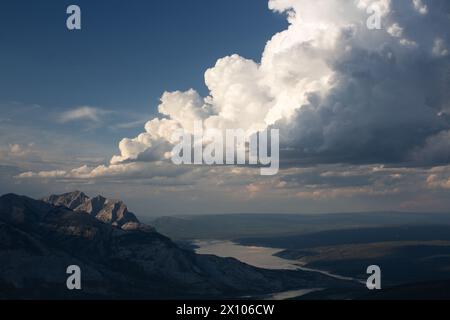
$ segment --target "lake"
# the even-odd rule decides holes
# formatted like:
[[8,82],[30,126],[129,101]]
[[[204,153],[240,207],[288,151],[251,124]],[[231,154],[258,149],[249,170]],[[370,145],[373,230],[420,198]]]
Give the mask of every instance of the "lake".
[[235,243],[231,241],[214,240],[206,241],[196,241],[193,243],[197,246],[196,253],[214,255],[221,257],[229,257],[234,258],[240,261],[253,266],[266,269],[279,270],[300,270],[308,272],[316,272],[337,279],[345,281],[351,281],[363,284],[365,284],[365,281],[358,279],[339,275],[323,270],[308,268],[302,265],[299,261],[286,259],[284,259],[274,255],[284,250],[280,248],[271,248],[256,246],[246,246]]

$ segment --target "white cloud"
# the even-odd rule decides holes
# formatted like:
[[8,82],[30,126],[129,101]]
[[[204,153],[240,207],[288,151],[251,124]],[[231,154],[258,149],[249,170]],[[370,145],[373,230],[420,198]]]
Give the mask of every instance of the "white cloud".
[[432,51],[435,56],[440,57],[445,57],[449,55],[449,50],[445,42],[442,38],[436,38],[434,42],[434,45]]
[[403,29],[398,23],[394,23],[393,25],[388,28],[388,33],[390,34],[394,37],[402,37],[403,33]]
[[426,5],[421,1],[423,0],[413,0],[413,4],[416,11],[423,15],[426,15],[428,13],[428,9],[427,5]]
[[22,155],[26,152],[21,145],[17,144],[10,144],[9,146],[9,150],[11,154],[18,155]]
[[127,129],[141,127],[148,121],[146,120],[142,120],[142,119],[140,120],[130,121],[126,122],[122,122],[112,126],[113,129]]
[[21,178],[62,178],[66,176],[67,172],[62,170],[55,170],[53,171],[41,171],[36,173],[32,172],[28,172],[22,173],[17,177]]
[[445,177],[440,176],[436,174],[432,174],[428,176],[427,181],[428,187],[434,189],[439,188],[446,189],[450,189],[450,177],[447,176]]
[[112,112],[97,108],[86,106],[80,106],[68,111],[61,113],[58,118],[58,122],[65,123],[77,121],[82,121],[101,122],[102,116],[103,116]]
[[168,178],[180,176],[187,171],[185,168],[174,168],[166,163],[159,162],[150,164],[142,162],[135,163],[111,165],[107,166],[103,165],[92,167],[85,165],[68,171],[62,170],[56,170],[33,172],[30,171],[22,173],[16,176],[16,178],[21,179],[39,178],[48,179],[77,180],[111,179],[121,181],[131,179],[151,179],[157,177],[164,177]]

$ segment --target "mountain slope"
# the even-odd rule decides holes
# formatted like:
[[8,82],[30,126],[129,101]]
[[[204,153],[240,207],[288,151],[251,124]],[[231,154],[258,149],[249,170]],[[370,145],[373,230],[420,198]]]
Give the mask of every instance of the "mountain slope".
[[[93,199],[80,193],[77,197],[53,198],[47,200],[59,206],[11,194],[0,197],[0,298],[128,298],[172,299],[177,298],[220,298],[282,291],[292,289],[329,286],[341,286],[341,283],[324,276],[297,271],[274,271],[255,268],[233,259],[225,259],[212,256],[202,256],[179,248],[169,239],[140,223],[137,217],[133,222],[141,227],[129,229],[123,229],[117,219],[102,219],[103,215],[93,214],[80,210]],[[82,271],[82,291],[70,291],[66,289],[66,267],[73,264],[79,265]],[[99,211],[95,208],[91,212],[100,212],[112,207],[108,205]],[[72,207],[80,211],[75,212]]]

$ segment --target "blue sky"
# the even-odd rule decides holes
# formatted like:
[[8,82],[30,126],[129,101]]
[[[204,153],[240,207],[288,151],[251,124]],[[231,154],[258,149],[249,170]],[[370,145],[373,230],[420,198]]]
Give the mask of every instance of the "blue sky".
[[65,27],[66,7],[73,2],[56,0],[42,1],[20,1],[3,1],[0,16],[0,39],[2,46],[0,53],[0,101],[4,104],[14,101],[29,105],[37,104],[53,112],[84,105],[93,106],[110,110],[126,111],[149,115],[155,112],[160,96],[164,91],[185,90],[194,87],[206,94],[203,72],[213,65],[218,58],[238,52],[244,56],[258,60],[266,42],[273,34],[287,26],[284,17],[270,12],[265,1],[256,0],[238,1],[199,0],[193,1],[160,0],[154,1],[76,1],[82,11],[82,31],[69,32]]

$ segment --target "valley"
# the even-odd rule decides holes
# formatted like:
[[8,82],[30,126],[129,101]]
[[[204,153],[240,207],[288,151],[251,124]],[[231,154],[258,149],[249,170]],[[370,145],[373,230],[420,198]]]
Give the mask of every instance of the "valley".
[[[356,214],[316,215],[257,215],[252,223],[251,215],[171,217],[166,218],[176,223],[163,225],[163,229],[169,230],[172,236],[185,244],[189,244],[198,254],[212,254],[224,257],[232,257],[248,264],[269,269],[300,270],[307,272],[313,272],[344,281],[353,281],[361,285],[354,288],[341,289],[323,288],[306,294],[300,293],[296,299],[364,299],[382,297],[385,292],[389,292],[389,297],[398,298],[408,297],[407,291],[400,289],[406,286],[431,288],[445,286],[450,276],[450,227],[448,215],[440,214],[396,213]],[[378,265],[382,269],[383,292],[370,292],[365,288],[366,270],[369,265]],[[209,227],[197,233],[207,239],[195,238],[189,241],[187,234],[197,232],[198,224]],[[208,232],[214,232],[224,225],[227,226],[223,232],[218,231],[219,239],[207,240]],[[425,291],[417,297],[435,296],[443,290],[429,292]],[[286,228],[286,233],[281,231],[282,226]],[[233,220],[237,228],[232,228]],[[181,236],[177,237],[177,230]]]

